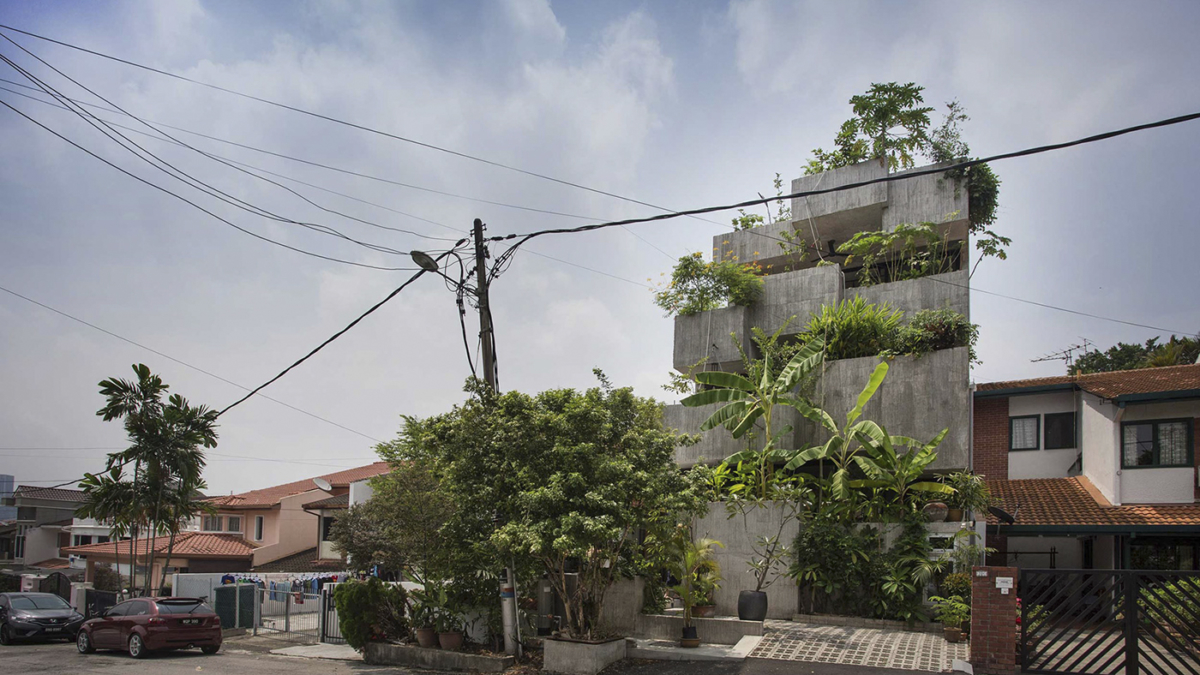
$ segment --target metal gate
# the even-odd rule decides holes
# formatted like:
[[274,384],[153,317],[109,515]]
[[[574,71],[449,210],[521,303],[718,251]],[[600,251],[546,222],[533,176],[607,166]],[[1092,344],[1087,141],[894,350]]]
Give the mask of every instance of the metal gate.
[[314,643],[319,639],[320,595],[286,590],[286,586],[271,589],[256,588],[256,610],[255,635],[266,633],[278,637]]
[[39,591],[45,593],[53,593],[69,603],[71,602],[71,581],[66,575],[60,572],[54,572],[39,581]]
[[1200,572],[1121,570],[1067,570],[1029,569],[1021,571],[1019,596],[1021,605],[1019,653],[1024,672],[1076,675],[1200,675]]
[[84,603],[84,617],[88,619],[102,615],[107,609],[115,605],[117,600],[117,595],[115,592],[103,591],[92,589],[86,589]]
[[334,590],[338,584],[330,584],[321,590],[320,594],[321,612],[319,641],[323,643],[340,644],[345,644],[346,641],[341,632],[339,620],[334,597]]

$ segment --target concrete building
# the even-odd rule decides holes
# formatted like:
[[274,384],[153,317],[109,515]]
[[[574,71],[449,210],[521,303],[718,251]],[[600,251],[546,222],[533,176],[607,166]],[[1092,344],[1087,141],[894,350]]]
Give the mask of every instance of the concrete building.
[[989,520],[989,545],[998,549],[992,563],[1038,568],[1155,569],[1200,569],[1200,387],[1200,365],[1179,366],[979,384],[974,388],[973,470],[985,476],[1002,509],[1016,518],[1012,524]]
[[14,476],[7,474],[0,474],[0,522],[12,520],[16,520],[16,508],[13,506],[3,506],[4,500],[12,496],[15,485],[15,481]]
[[73,567],[82,569],[82,563],[74,564],[62,550],[66,547],[80,543],[106,542],[110,539],[111,527],[90,519],[82,519],[75,516],[75,511],[83,502],[83,491],[70,489],[18,486],[4,502],[16,510],[16,520],[0,530],[0,564],[18,568],[42,570],[65,570]]
[[[792,338],[803,332],[811,315],[826,307],[857,296],[875,304],[885,302],[909,315],[920,310],[950,308],[970,318],[969,277],[960,260],[968,244],[966,189],[940,173],[901,181],[878,184],[792,201],[793,219],[713,237],[713,259],[760,263],[765,273],[762,297],[751,307],[734,306],[675,318],[673,366],[684,373],[705,358],[703,369],[737,372],[743,367],[733,336],[747,349],[754,349],[751,332],[756,326],[770,335],[787,324],[781,335]],[[970,412],[970,365],[967,347],[934,352],[921,358],[901,357],[891,360],[889,376],[864,413],[894,434],[929,440],[943,429],[949,429],[933,468],[940,471],[965,468],[969,462]],[[859,268],[842,264],[846,257],[835,255],[838,245],[859,232],[892,232],[903,223],[935,222],[954,254],[946,274],[865,286],[859,283]],[[828,361],[813,398],[837,419],[845,417],[881,357]],[[680,466],[718,462],[746,447],[722,428],[704,433],[699,444],[676,450]],[[793,180],[792,192],[844,185],[885,176],[887,170],[877,160]],[[665,426],[694,434],[719,405],[696,409],[673,404],[665,409]],[[790,409],[783,409],[781,422],[795,429],[783,442],[794,448],[825,442],[823,431]],[[814,243],[821,254],[779,245],[788,238]]]

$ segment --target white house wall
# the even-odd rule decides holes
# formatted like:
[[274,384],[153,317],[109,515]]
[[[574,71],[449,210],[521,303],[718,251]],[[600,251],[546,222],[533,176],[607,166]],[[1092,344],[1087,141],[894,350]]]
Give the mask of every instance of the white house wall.
[[364,503],[370,499],[373,494],[373,490],[367,480],[355,482],[350,484],[349,489],[349,504],[352,506]]
[[1119,434],[1118,408],[1113,404],[1106,402],[1091,394],[1081,393],[1080,437],[1083,448],[1083,456],[1082,463],[1083,473],[1105,498],[1115,505],[1121,502],[1118,484],[1120,469],[1117,442]]
[[[1067,477],[1079,454],[1078,448],[1046,450],[1044,441],[1045,423],[1043,418],[1039,423],[1040,437],[1038,450],[1010,451],[1008,455],[1008,479],[1055,478]],[[1076,396],[1074,392],[1066,391],[1053,393],[1019,396],[1014,396],[1009,399],[1009,417],[1015,417],[1070,412],[1076,410]],[[1077,428],[1076,439],[1078,445],[1079,435],[1078,430],[1079,420],[1076,420]]]

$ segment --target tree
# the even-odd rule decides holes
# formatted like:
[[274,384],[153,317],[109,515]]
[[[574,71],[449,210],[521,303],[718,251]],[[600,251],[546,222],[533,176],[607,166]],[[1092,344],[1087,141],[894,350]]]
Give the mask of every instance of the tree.
[[[109,454],[105,471],[102,475],[86,474],[81,486],[85,493],[81,513],[112,524],[120,532],[131,535],[131,586],[136,588],[136,554],[139,536],[143,533],[152,538],[162,534],[170,535],[164,570],[170,564],[175,538],[183,524],[208,507],[195,501],[196,493],[206,487],[201,475],[205,464],[203,448],[217,447],[216,411],[203,406],[193,406],[180,395],[174,394],[163,400],[169,387],[144,364],[133,365],[137,380],[104,379],[98,386],[107,403],[96,413],[106,421],[121,419],[131,446],[127,450]],[[147,569],[143,593],[149,595],[152,585],[151,570]],[[124,468],[134,466],[132,481],[126,485]]]
[[866,93],[853,96],[850,101],[855,116],[844,122],[835,141],[836,150],[827,153],[820,148],[814,150],[815,159],[810,161],[805,173],[814,174],[871,159],[886,160],[890,171],[914,167],[914,157],[924,152],[929,144],[928,129],[930,123],[929,114],[935,109],[923,105],[922,88],[914,83],[901,84],[892,82],[887,84],[873,83]]
[[[566,606],[566,630],[572,638],[595,638],[607,588],[616,577],[636,571],[637,532],[666,514],[696,512],[703,507],[697,487],[674,465],[674,450],[681,440],[662,426],[662,407],[651,399],[638,398],[629,388],[614,389],[598,370],[601,386],[582,392],[570,389],[549,390],[533,396],[515,392],[499,394],[477,380],[468,381],[469,400],[448,413],[424,420],[406,419],[405,428],[389,455],[399,460],[424,459],[432,462],[442,487],[458,506],[454,517],[441,529],[444,535],[457,537],[463,549],[476,551],[475,563],[495,570],[512,561],[536,564],[548,577]],[[568,586],[568,575],[578,573],[578,585]]]
[[688,316],[729,305],[747,306],[755,303],[762,294],[763,282],[758,275],[757,263],[741,263],[731,260],[716,262],[705,262],[700,252],[681,257],[673,270],[671,280],[666,287],[656,293],[654,302],[670,315]]
[[1143,368],[1193,364],[1200,355],[1200,338],[1184,336],[1180,337],[1172,335],[1166,343],[1160,343],[1158,337],[1151,338],[1141,345],[1120,342],[1104,351],[1093,349],[1083,353],[1067,371],[1072,375],[1138,369]]

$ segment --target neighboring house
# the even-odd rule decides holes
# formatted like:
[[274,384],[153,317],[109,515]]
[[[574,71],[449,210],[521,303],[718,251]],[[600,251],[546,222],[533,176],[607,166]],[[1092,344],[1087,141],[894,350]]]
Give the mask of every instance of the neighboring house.
[[168,573],[216,573],[249,571],[255,546],[238,534],[225,534],[184,531],[176,536],[172,549],[169,536],[138,539],[135,549],[130,539],[119,541],[67,547],[63,551],[86,561],[85,581],[93,581],[96,563],[125,566],[129,565],[131,549],[137,552],[136,564],[140,575],[149,565],[153,590],[157,591],[163,568],[167,561],[167,551],[171,548],[170,565],[167,569]]
[[374,494],[367,478],[350,484],[347,492],[336,496],[330,497],[305,504],[303,508],[318,517],[317,548],[312,551],[314,557],[309,561],[314,570],[329,569],[342,569],[345,565],[344,556],[331,539],[331,531],[335,518],[352,506],[364,503]]
[[306,510],[305,505],[350,493],[351,484],[390,471],[387,462],[377,462],[370,465],[267,488],[221,497],[211,497],[206,500],[217,508],[217,514],[203,517],[200,530],[205,533],[233,534],[241,536],[254,545],[252,566],[257,569],[276,561],[313,550],[313,560],[321,559],[319,547],[323,531],[321,518],[315,513]]
[[112,529],[93,520],[75,517],[75,511],[83,503],[84,494],[81,490],[19,486],[4,502],[17,510],[17,521],[6,527],[0,527],[0,556],[8,555],[7,563],[17,567],[46,570],[60,570],[72,567],[70,560],[64,555],[63,549],[74,544],[107,542]]
[[972,468],[986,477],[1000,508],[1016,518],[1012,525],[989,518],[989,545],[999,550],[990,562],[1025,567],[1200,570],[1200,411],[1200,364],[979,384],[974,389]]
[[9,506],[3,505],[4,500],[12,496],[15,484],[14,476],[7,474],[0,474],[0,523],[16,519],[16,510],[14,506]]

